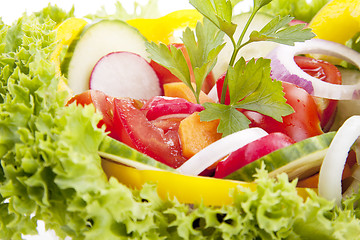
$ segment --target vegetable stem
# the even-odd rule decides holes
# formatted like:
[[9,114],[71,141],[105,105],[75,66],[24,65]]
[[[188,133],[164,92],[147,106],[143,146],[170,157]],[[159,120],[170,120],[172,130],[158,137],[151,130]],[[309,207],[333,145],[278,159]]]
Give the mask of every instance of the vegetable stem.
[[[231,57],[229,64],[229,67],[233,67],[235,63],[237,55],[241,48],[250,43],[251,43],[251,40],[247,41],[246,43],[241,45],[241,44],[248,29],[250,25],[258,10],[256,9],[254,9],[251,14],[239,38],[237,44],[235,41],[233,37],[228,35],[230,37],[234,50]],[[225,103],[226,93],[228,86],[228,78],[226,74],[224,81],[221,94],[221,98],[220,103],[223,104]]]

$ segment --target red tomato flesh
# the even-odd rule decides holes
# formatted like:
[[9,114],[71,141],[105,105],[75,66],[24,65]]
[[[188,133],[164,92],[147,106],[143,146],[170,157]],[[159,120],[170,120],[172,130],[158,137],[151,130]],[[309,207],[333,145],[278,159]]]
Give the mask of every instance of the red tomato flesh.
[[165,133],[163,129],[155,126],[146,117],[143,111],[135,107],[130,99],[114,99],[115,112],[114,117],[114,123],[115,129],[121,137],[126,134],[127,138],[122,137],[121,141],[133,147],[139,151],[165,164],[174,168],[178,167],[187,160],[182,156],[180,144],[177,135],[177,129],[176,131],[170,129]]
[[295,112],[282,118],[284,122],[279,122],[270,117],[261,114],[253,111],[243,110],[242,111],[248,118],[251,122],[250,127],[260,127],[269,133],[276,132],[282,132],[297,142],[308,138],[322,134],[323,132],[320,126],[320,121],[316,105],[311,95],[310,95],[303,89],[293,84],[285,82],[281,82],[285,93],[284,97],[287,99],[287,103],[292,106]]
[[[296,63],[303,71],[312,76],[326,82],[334,84],[342,84],[341,74],[337,68],[333,65],[325,61],[315,59],[301,56],[295,56],[294,59]],[[328,131],[330,128],[334,120],[337,104],[337,100],[334,100],[314,97],[315,103],[317,104],[320,117],[321,126],[324,131]]]

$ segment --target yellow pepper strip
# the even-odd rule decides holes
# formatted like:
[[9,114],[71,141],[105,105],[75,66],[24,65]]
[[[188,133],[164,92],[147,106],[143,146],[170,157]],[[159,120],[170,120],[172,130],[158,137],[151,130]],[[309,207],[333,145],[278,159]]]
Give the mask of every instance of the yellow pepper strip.
[[[239,187],[238,189],[245,188],[255,191],[256,189],[256,184],[247,182],[236,181],[206,177],[201,177],[189,176],[166,171],[144,170],[139,170],[116,163],[109,160],[102,160],[102,166],[105,172],[108,177],[113,176],[120,182],[131,188],[141,189],[143,185],[147,182],[157,183],[157,192],[162,199],[175,198],[181,203],[196,204],[202,203],[206,205],[217,206],[228,205],[233,203],[233,199],[230,195],[230,190]],[[298,188],[298,194],[305,199],[309,196],[306,190],[302,188]]]
[[309,28],[316,34],[318,38],[332,41],[344,44],[357,33],[360,31],[360,0],[332,0],[323,7],[314,17],[309,24]]
[[58,91],[65,91],[69,92],[69,95],[72,95],[72,90],[68,86],[65,79],[61,75],[61,68],[60,70],[61,61],[60,56],[62,52],[64,46],[68,46],[78,35],[80,33],[87,23],[87,21],[83,19],[74,17],[66,20],[57,26],[55,30],[56,32],[56,40],[58,43],[55,49],[50,56],[50,60],[55,63],[56,71],[57,76],[61,78],[58,85]]
[[189,9],[185,10],[180,10],[172,12],[162,17],[154,19],[141,19],[143,18],[129,20],[126,22],[130,25],[138,29],[140,32],[147,40],[156,42],[157,43],[161,42],[167,45],[171,43],[173,35],[176,30],[180,30],[185,28],[188,26],[191,28],[195,28],[197,22],[202,20],[202,16],[197,10],[193,9]]
[[60,74],[60,55],[65,44],[66,45],[70,45],[71,43],[85,26],[87,23],[87,21],[83,19],[74,17],[66,20],[57,26],[55,30],[56,30],[56,41],[58,41],[59,42],[55,49],[50,58],[50,60],[56,64],[57,69],[57,73]]

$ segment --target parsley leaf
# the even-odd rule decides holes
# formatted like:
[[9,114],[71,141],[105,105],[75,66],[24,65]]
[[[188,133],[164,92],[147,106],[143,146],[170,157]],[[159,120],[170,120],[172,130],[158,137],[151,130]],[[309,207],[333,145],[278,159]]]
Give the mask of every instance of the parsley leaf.
[[190,71],[185,58],[181,50],[172,45],[169,46],[169,47],[162,43],[158,45],[153,42],[146,42],[147,51],[151,56],[152,60],[167,68],[169,71],[182,81],[190,88],[192,88],[191,82]]
[[147,50],[150,54],[153,60],[166,68],[188,86],[192,91],[198,103],[202,85],[205,79],[216,63],[217,57],[224,46],[223,41],[224,33],[217,28],[208,20],[204,19],[203,23],[198,22],[194,33],[190,28],[186,28],[183,34],[183,38],[182,39],[188,53],[191,64],[191,68],[193,71],[196,89],[193,88],[191,78],[191,71],[188,66],[184,55],[181,50],[170,44],[170,50],[166,45],[162,44],[158,45],[154,42],[146,43]]
[[210,22],[206,19],[204,19],[204,25],[199,22],[196,27],[196,37],[192,30],[188,28],[184,31],[182,39],[186,48],[188,52],[194,75],[196,86],[196,98],[197,100],[200,94],[201,88],[205,79],[216,63],[217,57],[220,52],[224,46],[223,42],[223,38],[224,34],[220,31]]
[[223,134],[222,136],[224,137],[238,131],[245,129],[249,127],[250,121],[244,114],[237,110],[234,106],[215,103],[204,103],[205,110],[199,113],[201,121],[210,121],[218,119],[220,120],[217,130],[218,132]]
[[[248,88],[248,95],[239,101],[232,101],[235,107],[255,111],[273,118],[278,121],[282,122],[282,117],[291,114],[293,111],[292,107],[286,103],[282,86],[280,81],[272,80],[270,76],[270,60],[268,59],[259,58],[256,62],[253,58],[245,67],[244,73],[244,77],[238,76],[236,75],[230,78],[229,83],[229,88],[231,88],[234,82],[244,81],[249,82],[253,82],[252,86]],[[243,58],[240,61],[246,62]]]
[[245,129],[249,127],[250,121],[241,112],[236,109],[240,108],[255,111],[273,118],[278,121],[282,121],[282,117],[292,113],[293,111],[292,107],[286,103],[281,83],[270,78],[270,60],[261,58],[257,60],[252,59],[247,64],[244,58],[240,58],[236,63],[234,67],[229,67],[227,74],[230,97],[230,105],[214,104],[204,104],[205,110],[200,113],[201,121],[211,121],[215,119],[221,119],[218,128],[218,132],[223,133],[223,136]]
[[220,0],[216,1],[212,0],[201,0],[203,1],[195,0],[189,0],[190,4],[194,6],[199,12],[207,18],[220,29],[230,37],[232,37],[236,29],[236,24],[231,23],[232,17],[232,10],[233,10],[231,1],[227,0]]
[[282,17],[277,16],[266,25],[259,31],[253,31],[250,35],[250,40],[248,40],[252,42],[259,41],[271,41],[283,44],[290,45],[295,45],[293,43],[307,40],[312,38],[316,35],[310,31],[312,30],[308,28],[304,28],[305,24],[300,24],[292,26],[287,26],[293,18],[289,16]]

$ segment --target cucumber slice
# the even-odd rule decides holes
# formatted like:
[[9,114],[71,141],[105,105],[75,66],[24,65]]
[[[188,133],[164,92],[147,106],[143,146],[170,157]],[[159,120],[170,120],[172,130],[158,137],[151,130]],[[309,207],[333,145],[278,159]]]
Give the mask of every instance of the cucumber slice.
[[116,140],[110,137],[106,137],[102,142],[98,150],[99,155],[103,158],[107,160],[118,164],[122,164],[128,166],[133,167],[140,170],[165,170],[174,172],[176,170],[146,155],[139,152],[123,143]]
[[146,40],[137,29],[120,20],[100,20],[102,21],[87,25],[77,37],[70,45],[61,66],[62,73],[68,78],[68,85],[74,92],[76,94],[83,92],[89,89],[89,81],[92,70],[97,61],[102,57],[112,52],[119,51],[126,51],[138,54],[146,59],[148,55],[146,51],[145,44]]
[[[263,42],[255,42],[248,45],[244,47],[239,51],[237,59],[238,59],[242,56],[247,60],[253,58],[266,57],[271,50],[278,46],[278,43],[267,41]],[[213,69],[213,73],[216,79],[226,71],[233,51],[233,46],[229,38],[226,35],[225,38],[226,45],[220,53],[218,57],[217,63]],[[265,25],[273,19],[273,16],[265,13],[257,13],[254,18],[249,27],[244,37],[243,43],[247,41],[251,32],[255,30],[258,31],[262,29]],[[233,17],[232,22],[237,24],[237,29],[234,35],[235,42],[238,40],[250,16],[250,13],[243,13]]]
[[269,177],[274,177],[280,173],[286,172],[291,180],[297,177],[300,179],[310,176],[319,171],[322,162],[328,148],[336,132],[330,132],[321,135],[306,139],[284,148],[275,151],[239,169],[226,177],[228,179],[247,181],[253,181],[257,168],[260,168],[262,163],[265,163],[265,168],[269,173]]
[[[340,100],[342,101],[338,101],[337,110],[337,111],[334,122],[331,128],[331,130],[336,130],[350,117],[354,115],[359,115],[360,113],[360,101],[358,100]],[[360,82],[360,71],[355,69],[347,69],[339,67],[339,70],[341,74],[342,78],[343,85],[347,85],[354,84]]]

